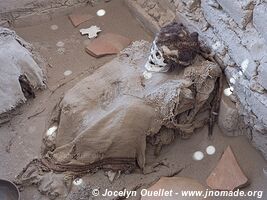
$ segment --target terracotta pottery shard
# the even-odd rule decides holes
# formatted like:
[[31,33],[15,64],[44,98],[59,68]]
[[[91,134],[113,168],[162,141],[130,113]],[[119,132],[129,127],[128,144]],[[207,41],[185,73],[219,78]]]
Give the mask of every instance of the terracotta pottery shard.
[[101,35],[99,38],[94,39],[91,43],[90,41],[89,45],[85,48],[86,52],[95,57],[100,57],[102,56],[116,54],[126,47],[131,43],[130,39],[120,35],[111,33]]
[[215,168],[207,179],[206,182],[209,187],[216,190],[227,190],[232,191],[238,188],[244,187],[247,184],[248,180],[246,176],[245,176],[236,160],[236,159],[230,147],[231,146],[228,146],[221,158],[219,162]]
[[93,16],[88,14],[73,14],[69,15],[69,18],[74,26],[76,27],[80,25],[82,23],[91,19],[92,17],[93,19]]
[[118,49],[113,46],[113,45],[102,40],[98,40],[100,41],[94,41],[87,46],[86,48],[86,52],[95,57],[99,57],[107,55],[116,54],[119,52]]

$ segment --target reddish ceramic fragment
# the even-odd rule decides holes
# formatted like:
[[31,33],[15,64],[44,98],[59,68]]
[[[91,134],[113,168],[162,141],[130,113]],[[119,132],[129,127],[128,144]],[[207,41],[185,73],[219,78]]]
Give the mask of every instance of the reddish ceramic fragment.
[[240,188],[246,185],[248,181],[247,177],[245,176],[238,163],[230,147],[231,146],[228,146],[221,158],[219,162],[215,168],[207,179],[206,182],[209,187],[216,190],[227,190],[232,191],[238,188]]
[[76,27],[80,25],[82,23],[91,19],[92,17],[93,19],[93,16],[88,14],[73,14],[69,15],[69,18],[74,26]]
[[129,45],[131,41],[127,38],[123,36],[116,34],[110,33],[106,33],[108,34],[104,34],[90,42],[86,48],[86,52],[95,57],[99,57],[107,55],[117,54],[118,53],[123,49]]

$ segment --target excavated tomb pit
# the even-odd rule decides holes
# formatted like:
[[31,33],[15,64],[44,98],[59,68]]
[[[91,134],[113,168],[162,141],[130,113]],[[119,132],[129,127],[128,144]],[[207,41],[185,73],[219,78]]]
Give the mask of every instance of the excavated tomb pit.
[[[214,125],[212,137],[208,137],[209,127],[207,121],[207,113],[200,103],[195,104],[197,98],[210,102],[209,96],[221,71],[221,64],[206,59],[204,55],[198,56],[194,63],[184,69],[179,69],[166,73],[151,73],[146,71],[145,66],[149,56],[151,44],[154,39],[154,33],[158,32],[160,27],[174,19],[173,11],[165,7],[163,16],[153,16],[158,20],[157,24],[150,17],[157,14],[151,11],[147,16],[147,10],[137,9],[137,4],[121,0],[89,2],[89,4],[67,1],[45,7],[51,3],[27,4],[32,9],[23,9],[24,5],[4,1],[3,5],[12,10],[1,13],[4,25],[15,31],[17,35],[31,44],[45,62],[42,73],[37,71],[41,87],[44,82],[46,89],[33,91],[35,98],[31,98],[31,84],[26,84],[29,80],[25,74],[19,74],[16,79],[25,103],[16,107],[0,127],[0,148],[1,162],[0,178],[13,180],[24,186],[20,199],[92,199],[93,192],[97,190],[103,195],[106,190],[115,191],[137,191],[137,195],[130,199],[141,199],[140,193],[143,189],[156,190],[161,187],[172,188],[172,184],[176,185],[175,190],[197,189],[204,190],[210,186],[206,181],[212,171],[218,169],[217,165],[229,145],[242,171],[248,179],[249,184],[242,188],[243,191],[260,191],[256,194],[263,199],[267,197],[266,192],[259,193],[267,188],[266,173],[266,161],[260,152],[252,146],[246,135],[247,126],[236,107],[236,97],[224,77],[218,120]],[[90,43],[90,39],[80,34],[79,30],[93,25],[99,26],[102,31],[98,34],[112,33],[119,34],[133,41],[130,46],[117,55],[111,55],[98,58],[94,58],[85,51],[85,47]],[[68,14],[89,14],[92,18],[75,27],[71,22]],[[186,121],[184,112],[190,110],[192,123],[182,126]],[[192,75],[201,77],[197,81],[201,86],[191,83]],[[93,199],[119,199],[114,196],[108,197],[99,195]],[[200,108],[201,114],[195,117],[194,112],[198,113]],[[213,73],[204,74],[208,68]],[[33,56],[34,61],[39,64],[39,60]],[[244,199],[244,197],[238,197],[234,199]],[[10,20],[11,15],[17,16]],[[199,87],[194,91],[192,87]],[[37,183],[38,187],[31,187]],[[225,197],[216,197],[217,200]],[[210,79],[211,74],[215,79]],[[2,50],[1,54],[7,53]]]

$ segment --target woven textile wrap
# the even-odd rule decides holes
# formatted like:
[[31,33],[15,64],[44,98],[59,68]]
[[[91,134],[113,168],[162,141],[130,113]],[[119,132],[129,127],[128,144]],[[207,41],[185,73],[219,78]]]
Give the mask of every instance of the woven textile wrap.
[[[146,159],[145,155],[147,139],[155,137],[157,145],[161,143],[161,138],[168,142],[168,130],[175,130],[175,133],[190,136],[196,128],[204,126],[209,120],[209,114],[210,104],[214,98],[215,85],[221,74],[219,66],[213,63],[199,59],[198,63],[186,68],[168,73],[153,73],[151,78],[146,79],[143,74],[145,70],[144,66],[149,53],[149,42],[137,41],[120,53],[118,57],[101,67],[93,74],[80,81],[66,93],[64,97],[56,107],[49,120],[49,125],[43,139],[44,143],[41,159],[33,160],[20,174],[17,179],[17,183],[24,185],[38,183],[40,192],[47,194],[52,198],[66,195],[64,191],[69,191],[65,186],[70,185],[69,177],[64,177],[65,183],[58,181],[60,172],[80,175],[98,169],[119,170],[126,171],[137,167],[144,168]],[[57,172],[54,177],[52,172]]]
[[109,63],[103,66],[94,73],[81,81],[66,93],[57,110],[54,114],[55,118],[51,121],[56,122],[57,130],[54,137],[45,137],[46,145],[45,149],[47,160],[55,170],[70,170],[75,166],[82,169],[98,163],[101,165],[112,165],[135,164],[136,159],[139,167],[143,168],[145,164],[146,137],[156,135],[162,126],[179,130],[181,134],[188,135],[192,134],[195,128],[202,127],[208,120],[209,115],[202,115],[209,107],[217,79],[222,74],[219,66],[208,61],[199,60],[199,62],[182,70],[169,73],[153,73],[151,79],[145,79],[143,75],[145,62],[149,51],[149,46],[147,42],[135,42],[132,46],[123,51],[120,55]]
[[[41,88],[45,88],[44,80],[45,82],[44,67],[44,63],[42,59],[33,50],[32,46],[21,38],[17,36],[15,32],[9,29],[0,27],[0,91],[0,115],[12,109],[21,103],[27,101],[22,90],[19,80],[20,76],[24,75],[28,82],[30,86],[34,89]],[[1,121],[1,115],[0,117],[0,123]]]

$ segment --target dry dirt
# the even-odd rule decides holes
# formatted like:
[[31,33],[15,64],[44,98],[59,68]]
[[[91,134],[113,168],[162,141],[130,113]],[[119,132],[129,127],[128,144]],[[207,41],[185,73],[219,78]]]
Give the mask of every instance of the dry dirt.
[[[66,16],[59,17],[51,21],[29,27],[23,27],[15,29],[19,35],[27,41],[33,44],[47,60],[50,66],[47,68],[48,80],[48,86],[47,90],[38,92],[37,97],[29,101],[24,105],[17,109],[17,115],[8,123],[0,127],[0,156],[1,160],[0,165],[0,177],[12,180],[30,160],[39,155],[42,138],[46,126],[46,122],[49,113],[65,92],[81,79],[86,76],[94,72],[94,70],[111,60],[115,56],[110,56],[96,59],[85,53],[84,48],[87,41],[86,36],[81,36],[79,32],[79,28],[89,27],[92,25],[97,25],[101,27],[104,32],[111,32],[118,33],[127,37],[134,41],[142,39],[151,41],[152,37],[148,34],[132,16],[124,5],[122,0],[114,0],[110,2],[98,4],[94,7],[90,6],[78,9],[76,12],[87,12],[94,15],[97,10],[101,8],[105,9],[107,13],[102,17],[96,17],[91,20],[82,24],[78,28],[74,28]],[[267,177],[264,176],[263,169],[267,164],[259,152],[252,147],[245,136],[233,137],[227,137],[222,134],[217,126],[215,126],[213,138],[209,140],[207,127],[198,131],[190,140],[182,140],[178,138],[169,146],[163,147],[160,156],[156,157],[153,154],[153,148],[148,146],[147,155],[147,165],[152,166],[163,161],[164,164],[156,167],[156,171],[147,175],[142,175],[137,169],[134,174],[126,175],[122,175],[112,183],[109,182],[107,177],[103,171],[99,171],[94,174],[89,174],[83,178],[85,184],[90,186],[90,188],[111,189],[134,188],[136,182],[142,182],[145,184],[140,187],[146,187],[152,182],[156,180],[162,175],[172,174],[182,169],[178,176],[185,176],[194,178],[205,184],[205,180],[209,174],[216,165],[225,148],[230,144],[241,167],[249,179],[250,185],[243,190],[265,190],[262,199],[267,199]],[[26,188],[21,194],[21,200],[42,200],[48,199],[40,194],[34,187]],[[216,148],[216,154],[208,157],[207,153],[202,161],[195,161],[191,158],[194,152],[200,150],[204,152],[208,145],[214,145]],[[61,54],[55,44],[60,41],[64,42],[65,53]],[[82,199],[82,195],[86,196],[85,192],[78,194],[74,193],[71,199]],[[66,77],[62,74],[67,70],[74,72],[69,76]],[[58,29],[54,31],[50,29],[50,25],[58,25]],[[240,197],[234,199],[245,199]],[[74,187],[74,192],[78,189]]]

